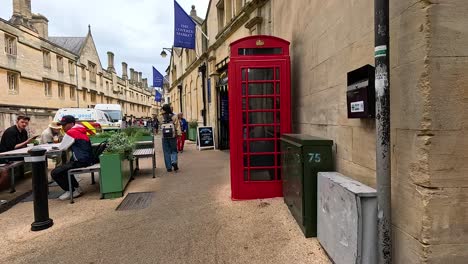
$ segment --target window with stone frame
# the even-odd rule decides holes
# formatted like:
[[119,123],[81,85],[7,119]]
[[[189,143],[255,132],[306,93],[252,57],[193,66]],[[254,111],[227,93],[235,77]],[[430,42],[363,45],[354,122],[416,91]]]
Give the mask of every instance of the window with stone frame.
[[58,96],[60,99],[64,99],[65,97],[65,93],[64,84],[62,83],[58,83]]
[[82,91],[82,95],[83,101],[86,101],[87,99],[87,93],[86,89],[83,89]]
[[82,66],[82,75],[81,73],[82,77],[82,80],[86,80],[86,67],[84,66]]
[[57,71],[63,73],[64,71],[63,61],[63,57],[57,55],[56,57],[57,63]]
[[19,76],[17,73],[11,72],[7,72],[7,76],[8,90],[9,94],[17,94],[19,91],[19,86],[18,82]]
[[88,67],[89,71],[90,79],[91,82],[96,83],[96,81],[97,69],[96,64],[92,63],[93,62],[88,61]]
[[69,89],[70,99],[72,100],[76,100],[76,87],[74,86],[70,86]]
[[96,92],[91,92],[91,102],[94,103],[96,102]]
[[103,103],[104,103],[104,96],[101,92],[100,98],[100,102]]
[[50,69],[51,67],[51,56],[49,51],[45,50],[41,51],[43,52],[43,64],[44,68],[46,68]]
[[235,15],[238,15],[242,9],[245,0],[235,0]]
[[106,92],[108,96],[110,94],[109,87],[109,83],[110,82],[106,81]]
[[75,73],[76,69],[73,61],[69,61],[68,63],[69,71],[69,75],[73,77],[75,76],[76,72]]
[[100,78],[100,85],[102,88],[103,84],[103,77],[101,74],[99,78]]
[[50,97],[52,96],[52,81],[48,80],[44,80],[44,92],[45,96]]
[[4,40],[5,42],[5,53],[9,55],[16,56],[17,54],[17,44],[16,37],[9,35],[5,34]]
[[219,32],[223,31],[225,24],[225,13],[224,4],[224,0],[220,0],[217,5],[217,9],[218,27],[218,32]]

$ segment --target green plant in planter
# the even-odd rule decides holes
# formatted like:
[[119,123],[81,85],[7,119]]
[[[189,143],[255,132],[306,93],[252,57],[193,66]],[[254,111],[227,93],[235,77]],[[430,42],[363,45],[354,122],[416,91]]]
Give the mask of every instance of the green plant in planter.
[[122,129],[121,132],[125,133],[128,137],[145,136],[150,136],[151,134],[152,133],[148,130],[144,128],[134,127],[127,127],[129,128]]
[[109,132],[105,132],[99,133],[93,136],[95,138],[109,138],[113,135],[117,133],[114,131],[107,131]]
[[31,142],[31,143],[35,145],[33,146],[36,146],[40,144],[40,142],[36,139]]
[[188,124],[190,128],[197,128],[198,126],[198,120],[194,119],[196,120],[191,120]]
[[112,135],[111,136],[108,141],[108,145],[104,153],[117,154],[123,154],[128,155],[132,153],[134,146],[134,145],[131,139],[124,133],[116,133]]
[[196,140],[196,136],[198,124],[198,121],[196,120],[191,120],[188,124],[189,127],[188,132],[188,139],[192,141],[194,141]]
[[136,138],[137,137],[147,136],[151,136],[151,132],[149,130],[145,129],[140,129],[140,131],[136,131],[136,133],[132,135],[132,136]]

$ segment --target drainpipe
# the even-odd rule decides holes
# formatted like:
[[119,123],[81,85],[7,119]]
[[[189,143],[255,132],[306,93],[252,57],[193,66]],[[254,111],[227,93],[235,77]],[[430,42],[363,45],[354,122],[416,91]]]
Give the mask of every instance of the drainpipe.
[[202,73],[202,88],[203,106],[202,113],[203,121],[203,125],[206,126],[207,126],[206,109],[207,109],[206,104],[206,93],[205,89],[206,69],[206,65],[204,62],[198,69],[198,71]]
[[378,207],[377,218],[378,236],[377,255],[379,264],[391,264],[392,260],[391,222],[391,189],[390,126],[390,46],[389,37],[390,33],[389,24],[389,0],[375,0],[375,70],[376,110],[376,160],[377,182],[377,193]]
[[77,105],[78,109],[80,107],[79,102],[79,82],[78,78],[79,80],[78,73],[78,65],[79,59],[78,59],[76,64],[75,66],[75,70],[76,86],[76,90],[75,92],[77,101]]

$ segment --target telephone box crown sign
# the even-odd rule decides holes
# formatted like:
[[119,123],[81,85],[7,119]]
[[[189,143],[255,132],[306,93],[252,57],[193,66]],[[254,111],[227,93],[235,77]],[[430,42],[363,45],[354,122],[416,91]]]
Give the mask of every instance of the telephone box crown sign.
[[265,44],[265,42],[264,41],[259,39],[259,40],[256,41],[256,45],[259,46],[264,46]]

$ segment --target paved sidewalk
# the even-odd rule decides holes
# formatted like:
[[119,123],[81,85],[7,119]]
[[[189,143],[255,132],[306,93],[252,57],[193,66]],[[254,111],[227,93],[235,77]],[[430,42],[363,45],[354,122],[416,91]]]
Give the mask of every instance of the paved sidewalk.
[[230,196],[229,163],[229,153],[210,150],[198,152],[193,144],[186,144],[186,150],[180,156],[180,173],[167,173],[163,167],[162,154],[160,150],[160,139],[157,139],[157,179],[151,179],[150,160],[142,160],[140,167],[143,168],[140,175],[127,186],[127,192],[155,192],[150,207],[142,210],[114,211],[123,199],[99,200],[99,185],[90,185],[89,177],[83,177],[80,183],[86,192],[84,196],[77,199],[75,204],[54,200],[49,201],[50,215],[55,223],[52,228],[39,232],[29,231],[33,216],[32,202],[20,203],[8,211],[0,215],[0,263],[207,263],[330,263],[315,239],[305,239],[281,198],[249,201],[231,201]]

